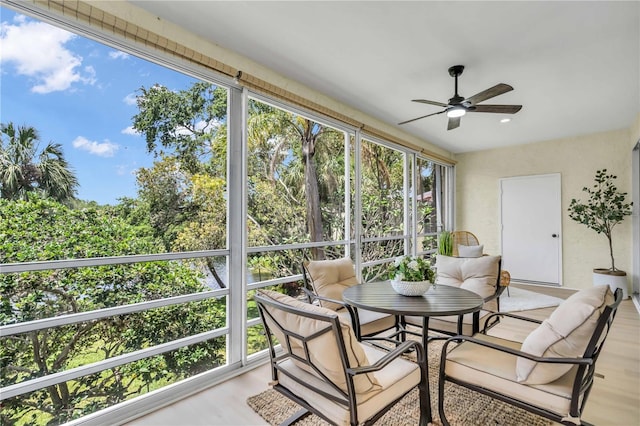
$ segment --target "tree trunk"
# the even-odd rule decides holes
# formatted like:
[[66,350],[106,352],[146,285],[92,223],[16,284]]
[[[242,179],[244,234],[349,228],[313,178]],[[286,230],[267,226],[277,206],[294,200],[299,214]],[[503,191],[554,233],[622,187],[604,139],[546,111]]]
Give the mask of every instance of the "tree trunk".
[[[311,242],[319,242],[323,240],[322,231],[322,220],[320,206],[320,199],[317,172],[313,159],[315,152],[315,145],[316,137],[312,133],[312,123],[307,120],[302,139],[302,151],[304,163],[304,179],[306,199],[307,223]],[[311,248],[313,258],[316,260],[321,260],[325,259],[325,252],[322,247]]]
[[609,244],[610,253],[611,261],[611,271],[614,272],[616,271],[614,258],[612,244],[612,239],[610,235],[607,235],[608,240]]

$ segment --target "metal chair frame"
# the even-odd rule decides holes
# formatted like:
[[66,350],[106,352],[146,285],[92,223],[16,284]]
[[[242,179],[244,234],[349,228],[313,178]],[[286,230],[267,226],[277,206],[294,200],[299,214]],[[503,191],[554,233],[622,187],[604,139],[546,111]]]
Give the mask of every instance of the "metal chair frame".
[[[256,293],[255,297],[269,346],[269,350],[273,389],[305,408],[303,408],[281,424],[286,425],[292,424],[313,413],[330,423],[335,424],[327,417],[302,398],[279,383],[278,376],[283,374],[314,392],[343,406],[349,410],[351,425],[371,425],[413,389],[413,387],[389,404],[383,407],[372,417],[363,421],[358,416],[354,377],[360,374],[370,373],[381,370],[408,350],[415,350],[422,378],[419,384],[420,426],[426,426],[430,410],[428,392],[426,382],[426,355],[423,347],[418,341],[406,341],[390,351],[376,362],[368,366],[351,367],[347,355],[338,315],[323,315],[302,310],[273,300]],[[344,391],[324,375],[313,362],[309,352],[309,341],[330,332],[336,339],[345,376],[347,391]],[[267,306],[293,314],[324,322],[326,326],[312,335],[303,336],[279,323],[268,311]],[[307,366],[320,378],[330,385],[339,396],[333,395],[306,383],[279,365],[288,359],[292,359]],[[280,342],[280,348],[276,347],[274,335],[264,319],[268,318],[285,337],[285,342]],[[291,347],[292,338],[301,343],[304,350],[304,356],[299,356],[293,353]]]
[[[596,363],[614,319],[619,305],[622,299],[622,289],[615,289],[615,300],[612,304],[605,307],[597,323],[593,334],[582,357],[576,358],[541,357],[490,342],[483,341],[473,337],[465,336],[455,336],[448,339],[442,347],[438,390],[439,396],[439,409],[441,421],[445,426],[449,425],[444,410],[444,386],[446,381],[451,382],[489,396],[565,425],[590,425],[580,419],[593,384]],[[448,376],[445,372],[449,344],[454,343],[469,342],[490,348],[541,363],[555,363],[577,365],[577,371],[573,383],[569,413],[556,413],[546,408],[533,405],[523,400],[517,399],[488,388],[482,387]],[[503,316],[540,324],[542,321],[507,313],[494,313],[491,317]],[[481,332],[486,334],[486,328]]]

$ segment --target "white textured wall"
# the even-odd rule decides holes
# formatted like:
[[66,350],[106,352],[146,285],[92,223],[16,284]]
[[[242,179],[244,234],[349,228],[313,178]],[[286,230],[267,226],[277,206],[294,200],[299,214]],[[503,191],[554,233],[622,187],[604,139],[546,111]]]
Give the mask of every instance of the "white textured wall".
[[[472,231],[485,246],[485,253],[500,253],[499,208],[498,179],[508,177],[560,173],[562,181],[562,229],[563,283],[565,287],[580,289],[592,286],[592,268],[597,267],[610,267],[610,261],[607,241],[605,237],[569,219],[567,211],[571,198],[585,199],[582,188],[592,183],[596,170],[606,168],[618,176],[616,183],[619,190],[631,193],[631,149],[629,141],[635,130],[631,128],[622,130],[567,138],[499,149],[482,151],[457,155],[456,178],[456,229]],[[628,218],[614,229],[614,254],[616,267],[631,272],[631,220]]]

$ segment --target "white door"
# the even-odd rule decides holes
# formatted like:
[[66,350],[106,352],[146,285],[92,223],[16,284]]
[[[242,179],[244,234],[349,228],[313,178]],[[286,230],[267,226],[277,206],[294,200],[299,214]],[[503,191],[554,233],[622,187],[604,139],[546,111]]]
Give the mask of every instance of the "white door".
[[510,272],[512,280],[544,284],[561,285],[561,214],[561,179],[560,174],[540,175],[500,179],[501,234],[502,268]]

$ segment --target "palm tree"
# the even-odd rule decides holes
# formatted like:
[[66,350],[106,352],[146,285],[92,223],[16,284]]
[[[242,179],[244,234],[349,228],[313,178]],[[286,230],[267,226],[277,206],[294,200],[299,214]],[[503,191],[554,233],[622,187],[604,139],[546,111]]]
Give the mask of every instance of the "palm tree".
[[37,192],[61,202],[69,203],[75,199],[78,181],[65,158],[60,144],[49,143],[38,153],[39,135],[34,127],[21,126],[16,129],[13,122],[7,124],[0,124],[0,133],[2,137],[2,142],[0,146],[0,197],[9,200],[26,199],[29,192]]

